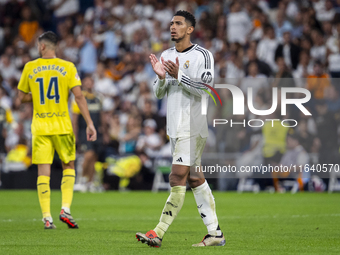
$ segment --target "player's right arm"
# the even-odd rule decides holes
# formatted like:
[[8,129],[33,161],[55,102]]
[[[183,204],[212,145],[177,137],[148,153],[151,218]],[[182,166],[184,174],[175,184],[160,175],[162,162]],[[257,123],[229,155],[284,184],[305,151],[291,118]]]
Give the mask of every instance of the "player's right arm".
[[163,98],[165,95],[167,90],[166,75],[164,67],[164,62],[163,53],[161,57],[162,64],[153,53],[150,56],[150,60],[154,71],[157,75],[157,77],[154,82],[153,84],[153,88],[155,96],[159,99]]
[[25,93],[20,90],[18,90],[18,96],[22,104],[23,103],[31,102],[33,101],[32,98],[32,94],[30,93]]
[[21,76],[18,86],[18,96],[21,102],[21,103],[32,102],[32,95],[30,92],[30,90],[28,78],[28,67],[26,64],[25,66]]
[[90,141],[95,141],[97,138],[97,133],[95,127],[94,127],[92,119],[91,119],[86,100],[81,90],[80,86],[75,86],[77,87],[73,87],[71,90],[75,97],[75,100],[78,106],[80,111],[86,122],[87,126],[86,130],[87,136],[87,140]]

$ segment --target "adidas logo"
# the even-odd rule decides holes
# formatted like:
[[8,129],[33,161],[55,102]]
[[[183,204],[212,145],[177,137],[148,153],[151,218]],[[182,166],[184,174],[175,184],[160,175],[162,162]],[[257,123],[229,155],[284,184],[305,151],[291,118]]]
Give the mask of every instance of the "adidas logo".
[[176,162],[183,162],[182,158],[181,157],[177,159]]
[[202,219],[206,217],[206,215],[202,213],[201,212],[201,217]]
[[172,212],[170,211],[168,212],[164,212],[162,213],[168,215],[172,216]]

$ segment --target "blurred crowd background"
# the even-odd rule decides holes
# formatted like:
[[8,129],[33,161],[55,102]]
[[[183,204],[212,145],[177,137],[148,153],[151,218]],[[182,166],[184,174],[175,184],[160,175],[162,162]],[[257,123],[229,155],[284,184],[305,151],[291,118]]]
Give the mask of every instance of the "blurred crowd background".
[[[340,82],[340,1],[324,0],[251,0],[245,1],[167,0],[81,0],[0,0],[0,153],[6,156],[7,161],[22,161],[29,167],[32,109],[30,104],[21,105],[17,97],[17,86],[24,64],[39,57],[36,45],[38,36],[49,30],[56,32],[60,39],[57,53],[57,57],[73,62],[77,66],[92,117],[99,132],[98,142],[89,145],[85,140],[85,122],[79,114],[79,110],[70,97],[73,126],[77,137],[77,151],[84,158],[83,177],[92,180],[96,161],[105,162],[106,157],[114,155],[121,157],[137,153],[143,167],[138,182],[151,183],[153,178],[152,158],[172,156],[165,130],[166,98],[158,101],[152,93],[152,83],[155,77],[148,57],[152,53],[159,57],[162,51],[172,47],[169,30],[169,24],[176,10],[187,10],[195,15],[197,22],[191,41],[211,51],[215,60],[215,83],[227,82],[239,86],[246,93],[249,86],[253,87],[255,109],[270,109],[272,87],[302,87],[311,90],[312,100],[307,105],[313,116],[304,116],[295,108],[289,109],[287,118],[297,119],[299,124],[293,131],[278,125],[270,130],[266,128],[220,127],[211,129],[206,151],[242,155],[228,157],[222,162],[234,164],[260,164],[265,163],[282,164],[308,162],[334,163],[339,162]],[[226,119],[232,118],[232,99],[227,91],[221,91],[223,107],[210,106],[209,117],[222,116]],[[247,112],[240,120],[259,118]],[[281,118],[279,110],[271,118]],[[306,184],[301,175],[300,188]]]

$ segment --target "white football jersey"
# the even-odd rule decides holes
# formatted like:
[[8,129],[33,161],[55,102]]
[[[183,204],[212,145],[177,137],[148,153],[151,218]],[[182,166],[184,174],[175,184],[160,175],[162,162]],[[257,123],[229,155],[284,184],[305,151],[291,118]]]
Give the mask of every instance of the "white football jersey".
[[201,96],[209,96],[203,89],[210,91],[203,83],[213,87],[214,65],[214,60],[211,52],[195,44],[190,48],[183,52],[179,52],[173,47],[163,52],[161,56],[165,60],[170,60],[176,63],[176,56],[179,60],[179,71],[177,80],[166,73],[166,78],[162,80],[156,79],[153,84],[153,88],[156,98],[162,99],[166,93],[168,97],[167,106],[167,134],[172,138],[186,137],[193,136],[198,134],[202,137],[208,137],[208,128],[206,115],[202,115],[201,102]]

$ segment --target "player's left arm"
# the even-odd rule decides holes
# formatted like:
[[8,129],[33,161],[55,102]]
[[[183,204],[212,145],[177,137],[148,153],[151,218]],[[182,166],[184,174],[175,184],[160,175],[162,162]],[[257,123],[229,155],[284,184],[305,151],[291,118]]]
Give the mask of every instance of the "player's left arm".
[[81,81],[76,69],[75,65],[72,63],[70,63],[69,76],[69,80],[68,84],[70,89],[74,95],[75,101],[78,107],[80,112],[84,118],[87,125],[86,131],[87,137],[87,141],[96,141],[97,137],[97,132],[95,128],[89,112],[86,100],[82,92],[80,87],[81,85]]
[[78,142],[78,129],[79,131],[78,123],[79,115],[81,114],[78,106],[74,100],[72,103],[71,109],[72,111],[72,115],[71,122],[73,127],[73,131],[76,139],[76,142]]
[[97,137],[97,132],[95,128],[89,112],[86,100],[83,94],[82,93],[80,86],[74,86],[71,90],[74,95],[75,99],[75,101],[77,104],[81,113],[84,118],[87,125],[86,131],[87,137],[87,141],[96,141]]
[[179,69],[179,65],[178,58],[176,58],[176,64],[171,61],[166,61],[165,67],[167,72],[172,76],[178,80],[183,89],[190,93],[200,97],[208,92],[210,93],[210,89],[207,85],[213,87],[214,73],[214,62],[212,54],[210,52],[202,58],[198,61],[200,61],[199,65],[199,69],[197,73],[197,77],[190,77],[183,72]]

